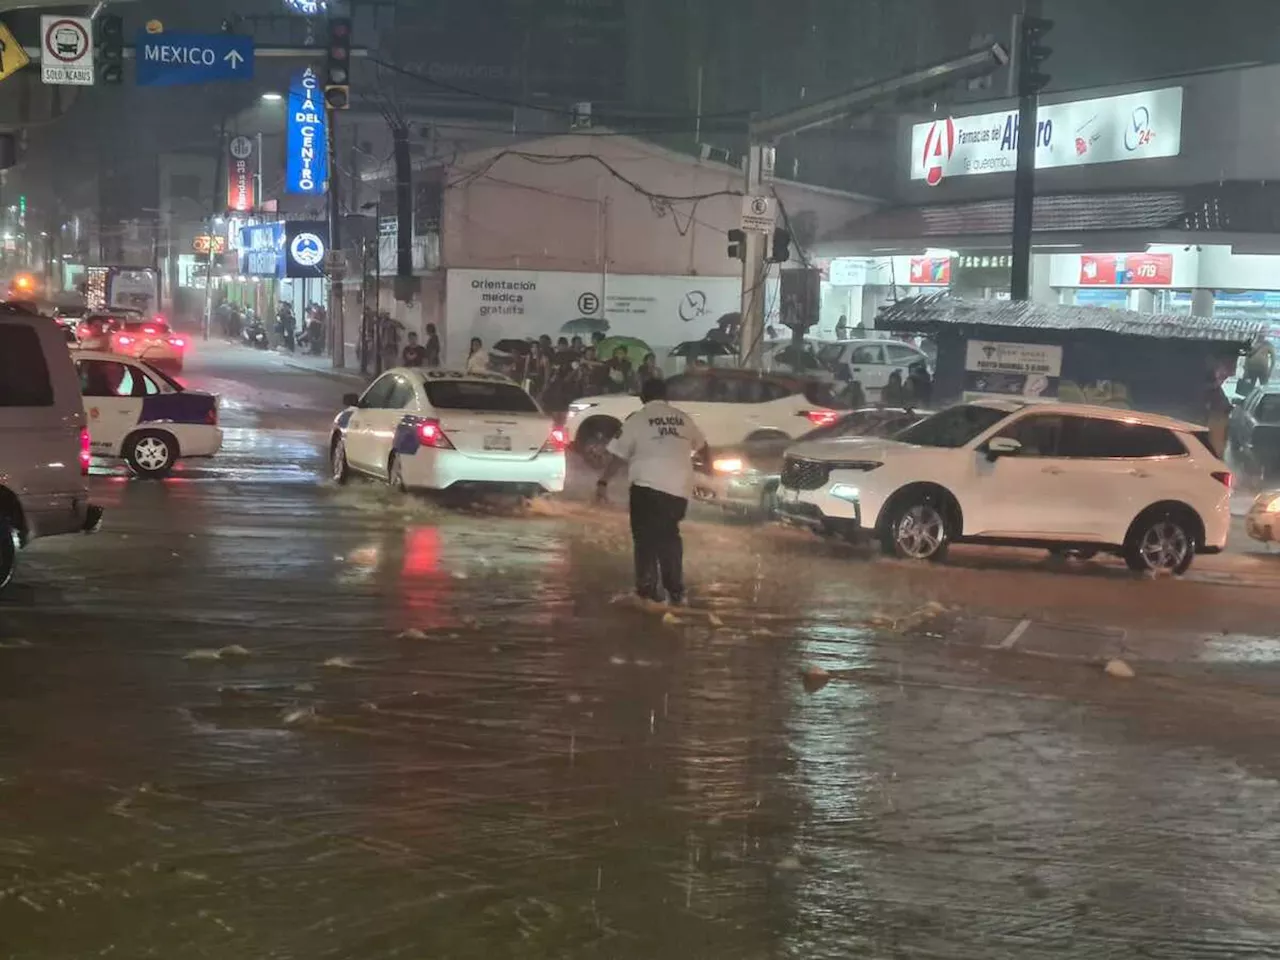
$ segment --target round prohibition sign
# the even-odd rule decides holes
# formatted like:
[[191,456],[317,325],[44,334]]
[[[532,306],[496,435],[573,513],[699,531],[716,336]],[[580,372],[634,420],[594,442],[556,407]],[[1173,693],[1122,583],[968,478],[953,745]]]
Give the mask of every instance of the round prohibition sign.
[[89,49],[89,37],[82,25],[71,19],[61,19],[52,22],[44,37],[44,50],[54,58],[65,63],[72,63],[83,58]]

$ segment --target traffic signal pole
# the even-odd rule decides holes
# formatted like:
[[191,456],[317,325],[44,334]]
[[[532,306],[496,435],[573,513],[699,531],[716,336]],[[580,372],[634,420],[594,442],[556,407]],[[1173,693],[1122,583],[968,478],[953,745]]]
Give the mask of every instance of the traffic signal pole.
[[[996,44],[859,87],[841,94],[776,114],[752,120],[749,126],[749,147],[746,174],[746,192],[748,196],[763,196],[765,159],[779,139],[865,112],[882,103],[902,97],[945,88],[959,81],[989,75],[1009,62],[1006,47]],[[745,231],[739,357],[743,367],[758,368],[761,363],[764,322],[768,235],[762,232]]]
[[[336,151],[338,110],[327,108],[328,122],[327,146],[329,179],[327,196],[330,239],[329,251],[339,251],[343,250],[341,232],[342,222],[340,188],[340,178],[337,163]],[[325,333],[330,337],[332,368],[339,369],[345,368],[345,324],[344,285],[343,270],[332,266],[329,271],[330,289],[329,329]]]
[[1016,19],[1015,69],[1019,102],[1018,125],[1011,248],[1011,269],[1010,282],[1011,298],[1016,301],[1030,300],[1030,279],[1034,218],[1035,180],[1035,154],[1040,134],[1038,120],[1038,94],[1051,79],[1039,69],[1052,51],[1041,43],[1043,37],[1053,26],[1053,22],[1033,15],[1040,7],[1038,0],[1027,0],[1026,11]]

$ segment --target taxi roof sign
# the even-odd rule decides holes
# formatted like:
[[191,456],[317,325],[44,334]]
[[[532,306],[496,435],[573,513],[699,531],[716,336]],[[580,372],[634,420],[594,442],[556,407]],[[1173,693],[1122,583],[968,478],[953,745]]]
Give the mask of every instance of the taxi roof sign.
[[6,24],[0,21],[0,81],[6,79],[14,73],[30,63],[30,58]]

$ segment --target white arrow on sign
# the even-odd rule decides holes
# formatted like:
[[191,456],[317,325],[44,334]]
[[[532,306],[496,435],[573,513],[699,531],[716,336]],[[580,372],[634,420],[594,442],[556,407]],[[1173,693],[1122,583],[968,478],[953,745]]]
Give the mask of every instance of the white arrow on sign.
[[232,70],[237,69],[241,63],[243,63],[245,58],[236,50],[231,50],[224,56],[224,60],[230,63]]

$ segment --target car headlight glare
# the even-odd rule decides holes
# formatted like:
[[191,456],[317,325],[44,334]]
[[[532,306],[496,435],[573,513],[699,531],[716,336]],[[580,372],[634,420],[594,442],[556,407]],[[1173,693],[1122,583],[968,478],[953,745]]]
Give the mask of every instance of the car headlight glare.
[[860,492],[859,488],[848,484],[838,483],[832,486],[830,490],[830,495],[835,498],[851,502],[857,502],[860,496]]

